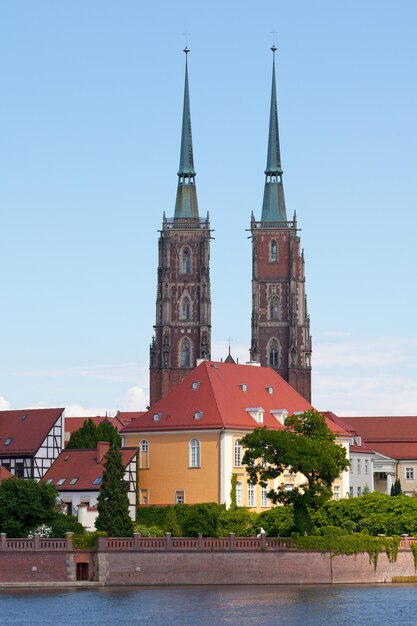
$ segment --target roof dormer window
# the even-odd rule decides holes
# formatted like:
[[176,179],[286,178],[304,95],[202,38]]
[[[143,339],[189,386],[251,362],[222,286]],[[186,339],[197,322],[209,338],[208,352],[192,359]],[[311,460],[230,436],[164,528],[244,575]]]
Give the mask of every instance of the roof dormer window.
[[153,416],[153,421],[159,421],[161,417],[161,413],[154,413]]
[[361,440],[361,436],[355,436],[354,439],[354,441],[358,447],[361,447],[362,443]]
[[194,414],[194,419],[199,420],[200,420],[203,414],[201,411],[196,411]]
[[240,389],[244,392],[248,391],[247,390],[247,385],[245,384],[239,384]]
[[258,423],[263,423],[263,419],[264,409],[261,407],[255,407],[253,408],[247,408],[246,410],[253,419]]
[[5,446],[9,446],[13,440],[13,437],[10,437],[6,439],[4,443]]
[[191,386],[193,390],[195,390],[199,389],[200,385],[200,382],[198,381],[193,381]]
[[267,394],[268,392],[271,396],[273,392],[273,387],[268,386],[266,388],[265,386],[265,390],[267,391]]
[[278,409],[276,410],[271,410],[271,414],[283,425],[285,425],[285,421],[288,415],[288,411],[285,409]]

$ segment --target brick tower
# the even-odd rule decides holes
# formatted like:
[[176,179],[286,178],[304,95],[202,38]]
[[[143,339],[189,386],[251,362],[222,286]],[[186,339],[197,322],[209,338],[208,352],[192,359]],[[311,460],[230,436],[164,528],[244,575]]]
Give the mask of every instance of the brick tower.
[[185,48],[186,61],[185,66],[185,81],[180,160],[178,175],[178,185],[174,217],[166,218],[164,214],[159,240],[159,254],[156,309],[156,322],[150,349],[150,406],[162,398],[195,367],[198,359],[210,359],[211,345],[211,302],[209,269],[210,247],[210,227],[208,213],[206,219],[200,219],[198,209],[193,155],[188,80],[188,48]]
[[275,72],[275,45],[273,48],[272,86],[266,176],[261,220],[256,222],[253,213],[251,221],[252,249],[252,323],[250,356],[252,361],[259,362],[263,366],[270,366],[276,371],[309,402],[311,401],[311,354],[312,346],[305,288],[304,253],[300,249],[300,240],[295,213],[292,221],[287,221],[282,175],[278,123]]

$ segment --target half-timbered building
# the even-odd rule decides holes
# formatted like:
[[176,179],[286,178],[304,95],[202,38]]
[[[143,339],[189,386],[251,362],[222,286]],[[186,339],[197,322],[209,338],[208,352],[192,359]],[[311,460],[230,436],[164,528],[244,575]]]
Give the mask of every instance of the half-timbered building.
[[40,480],[63,449],[64,417],[64,408],[46,408],[42,409],[8,410],[0,412],[0,464],[18,478],[29,478]]

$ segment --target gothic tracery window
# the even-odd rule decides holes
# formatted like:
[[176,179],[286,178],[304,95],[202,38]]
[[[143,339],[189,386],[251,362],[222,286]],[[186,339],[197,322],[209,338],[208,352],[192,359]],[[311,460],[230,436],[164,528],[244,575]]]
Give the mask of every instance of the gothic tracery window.
[[180,367],[186,368],[190,367],[191,363],[191,352],[190,343],[188,339],[184,339],[181,344],[180,353]]
[[191,259],[190,252],[189,248],[184,248],[182,252],[181,267],[181,273],[184,274],[189,274],[191,271]]
[[182,302],[182,319],[186,321],[190,319],[191,305],[190,300],[188,296],[185,296]]
[[279,318],[279,302],[277,297],[273,296],[270,301],[270,314],[269,316],[271,320],[278,320]]
[[272,240],[270,246],[270,262],[277,262],[278,260],[278,245],[276,241],[277,240]]
[[269,349],[269,353],[268,357],[269,365],[272,367],[277,367],[279,364],[279,349],[278,342],[274,339],[270,342]]

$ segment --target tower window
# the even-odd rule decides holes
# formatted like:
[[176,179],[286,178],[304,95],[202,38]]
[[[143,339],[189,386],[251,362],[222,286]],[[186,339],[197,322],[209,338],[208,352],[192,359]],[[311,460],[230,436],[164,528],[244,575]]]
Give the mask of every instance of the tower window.
[[273,296],[270,301],[270,319],[273,320],[278,320],[279,318],[279,304],[277,296]]
[[190,303],[190,299],[186,296],[185,296],[182,303],[182,319],[186,321],[190,319],[190,310],[191,308]]
[[279,364],[279,349],[278,344],[276,340],[272,340],[270,344],[269,351],[269,365],[272,367],[277,367]]
[[180,354],[180,367],[187,368],[189,368],[191,364],[191,352],[190,343],[188,339],[184,339],[181,345]]
[[278,260],[278,245],[276,241],[274,240],[272,240],[270,246],[270,262],[277,262]]
[[182,274],[189,274],[191,271],[191,262],[190,251],[188,248],[184,248],[183,253],[182,251],[181,270]]

